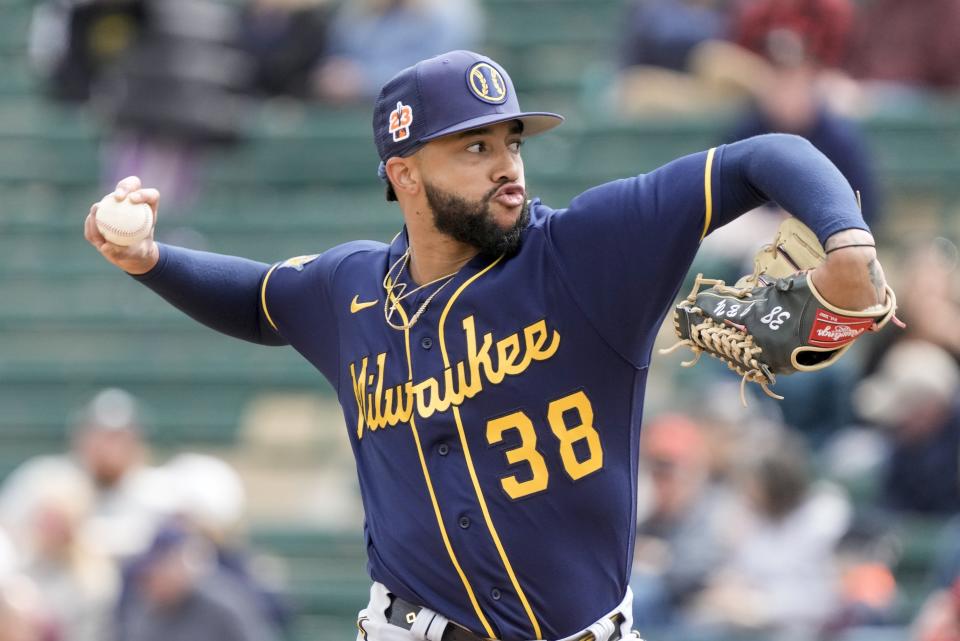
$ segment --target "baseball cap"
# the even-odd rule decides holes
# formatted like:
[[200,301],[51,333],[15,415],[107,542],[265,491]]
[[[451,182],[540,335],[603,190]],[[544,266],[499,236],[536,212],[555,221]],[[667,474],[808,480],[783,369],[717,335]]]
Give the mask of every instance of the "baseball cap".
[[391,157],[409,155],[431,140],[450,134],[511,120],[521,120],[525,136],[537,135],[559,125],[563,120],[562,115],[546,112],[522,112],[510,77],[500,65],[488,57],[467,50],[456,50],[424,60],[401,71],[385,84],[376,100],[373,119],[374,137],[380,159],[380,177],[385,180],[384,162]]
[[960,369],[951,355],[940,346],[918,339],[906,339],[900,341],[891,348],[884,357],[877,372],[861,382],[854,391],[853,397],[854,405],[860,415],[867,420],[881,425],[894,426],[903,422],[920,406],[932,402],[949,403],[955,398],[960,387]]

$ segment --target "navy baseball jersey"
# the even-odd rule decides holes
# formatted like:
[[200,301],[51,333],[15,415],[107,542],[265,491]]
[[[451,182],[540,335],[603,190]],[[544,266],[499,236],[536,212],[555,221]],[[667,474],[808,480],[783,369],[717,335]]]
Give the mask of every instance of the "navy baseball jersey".
[[[402,598],[426,605],[479,634],[499,638],[558,638],[576,633],[622,600],[630,573],[635,516],[638,443],[644,390],[652,343],[711,219],[710,180],[714,151],[683,158],[651,174],[598,186],[576,198],[567,209],[555,211],[534,199],[519,253],[509,258],[474,258],[437,294],[411,328],[399,331],[385,321],[385,277],[408,248],[403,232],[391,243],[351,242],[318,255],[295,258],[273,267],[262,284],[262,312],[278,333],[327,376],[339,396],[355,456],[365,511],[370,574]],[[439,284],[404,299],[393,324],[405,324]]]
[[506,639],[561,639],[589,626],[624,599],[632,560],[638,449],[644,389],[654,337],[705,234],[770,198],[799,217],[822,240],[843,229],[866,228],[849,185],[827,159],[802,138],[770,134],[681,158],[650,173],[597,186],[556,211],[533,199],[518,253],[509,257],[475,257],[452,277],[415,291],[404,266],[409,241],[403,231],[390,243],[356,242],[270,266],[248,260],[161,245],[157,266],[137,279],[194,318],[228,335],[263,344],[290,344],[321,371],[338,393],[356,461],[365,514],[370,576],[407,601],[426,606],[481,635]]

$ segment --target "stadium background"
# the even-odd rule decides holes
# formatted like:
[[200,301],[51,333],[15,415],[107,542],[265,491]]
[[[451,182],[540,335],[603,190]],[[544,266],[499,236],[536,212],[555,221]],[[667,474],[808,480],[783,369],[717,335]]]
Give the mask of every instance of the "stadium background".
[[[365,603],[367,587],[352,465],[333,397],[325,382],[291,350],[254,347],[203,330],[103,261],[81,238],[81,222],[89,206],[103,194],[99,165],[105,134],[103,123],[86,107],[61,106],[44,97],[27,59],[26,42],[33,1],[0,0],[0,475],[32,456],[65,449],[67,418],[103,387],[122,386],[137,397],[145,409],[156,461],[182,450],[212,452],[236,465],[248,486],[249,537],[254,548],[280,562],[286,591],[298,612],[292,640],[352,639],[353,615]],[[398,211],[382,199],[367,110],[271,100],[257,105],[236,147],[210,153],[197,200],[175,215],[161,207],[161,237],[184,238],[211,250],[269,262],[321,250],[355,237],[389,240],[399,227]],[[482,49],[509,69],[526,108],[544,108],[566,114],[566,125],[524,147],[529,191],[557,206],[591,185],[655,167],[676,156],[715,145],[730,122],[730,113],[623,120],[615,116],[605,89],[612,75],[623,0],[483,0],[488,22]],[[953,101],[931,99],[906,112],[869,118],[864,123],[888,205],[880,236],[885,264],[895,266],[901,255],[899,241],[906,232],[957,237],[960,182],[960,111]],[[942,521],[905,518],[897,522],[899,554],[894,570],[905,595],[898,622],[905,626],[924,593],[934,539]],[[661,409],[693,402],[691,377],[678,379],[675,365],[660,357],[652,406]],[[903,638],[904,630],[893,626],[889,638]]]

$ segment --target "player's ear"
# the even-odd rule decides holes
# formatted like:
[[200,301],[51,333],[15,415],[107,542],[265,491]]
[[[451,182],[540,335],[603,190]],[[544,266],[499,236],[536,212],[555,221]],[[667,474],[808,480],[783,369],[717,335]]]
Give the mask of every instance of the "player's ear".
[[385,164],[386,172],[388,177],[396,192],[402,192],[412,196],[420,189],[419,173],[410,158],[396,157],[391,157]]

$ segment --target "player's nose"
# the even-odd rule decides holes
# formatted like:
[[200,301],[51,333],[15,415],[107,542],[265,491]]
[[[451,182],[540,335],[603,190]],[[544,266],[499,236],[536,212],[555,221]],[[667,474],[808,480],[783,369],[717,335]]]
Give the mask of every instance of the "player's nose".
[[507,183],[520,182],[523,175],[523,167],[522,160],[519,154],[506,148],[496,155],[496,161],[494,165],[491,178],[494,183]]

